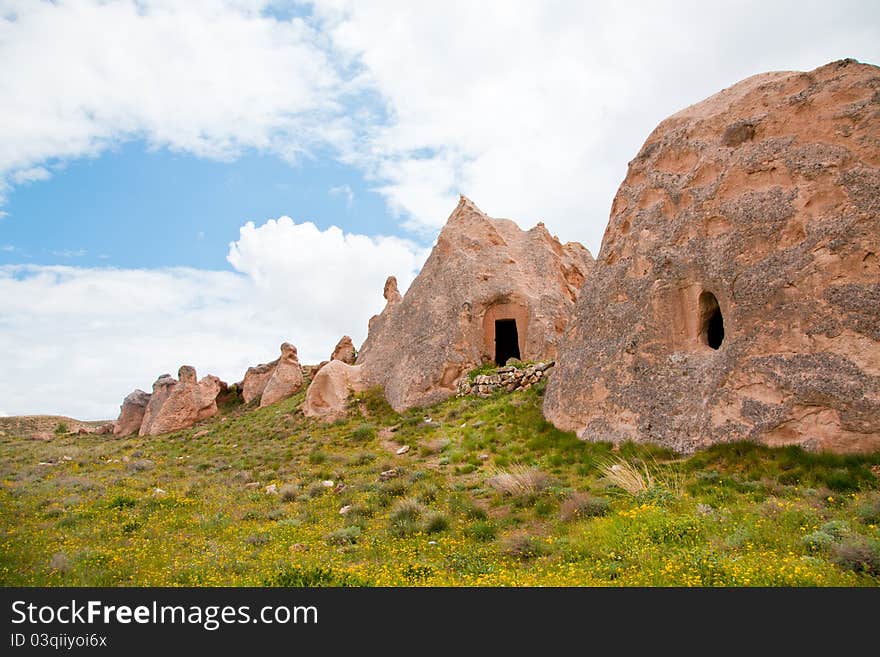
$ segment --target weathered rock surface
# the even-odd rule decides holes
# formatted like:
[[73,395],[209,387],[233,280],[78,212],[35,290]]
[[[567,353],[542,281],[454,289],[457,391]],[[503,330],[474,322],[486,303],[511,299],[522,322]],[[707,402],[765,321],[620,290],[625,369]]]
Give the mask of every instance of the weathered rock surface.
[[718,442],[748,439],[772,445],[799,444],[808,448],[850,452],[880,448],[880,69],[845,59],[808,72],[767,73],[747,79],[661,122],[633,161],[616,196],[596,267],[581,291],[572,322],[559,349],[556,371],[545,392],[544,413],[554,424],[591,440],[652,441],[686,452]]
[[188,427],[217,413],[216,399],[224,384],[216,376],[208,375],[198,382],[195,369],[189,366],[182,366],[179,371],[177,380],[166,374],[159,378],[153,386],[153,391],[145,412],[144,419],[139,431],[139,435],[154,435],[166,433]]
[[347,335],[342,337],[335,347],[330,359],[331,360],[339,360],[348,364],[351,365],[355,364],[356,358],[356,351],[351,338]]
[[296,347],[286,342],[281,345],[281,355],[277,362],[272,375],[266,385],[261,397],[260,406],[264,407],[281,400],[289,398],[302,387],[304,380],[302,369],[298,359]]
[[505,348],[517,351],[511,354],[527,360],[552,360],[577,295],[592,266],[592,257],[580,243],[562,244],[540,224],[524,232],[511,220],[490,218],[463,196],[442,231],[426,264],[401,300],[394,278],[389,279],[385,287],[386,308],[370,322],[368,337],[358,354],[357,363],[363,366],[365,384],[383,386],[387,400],[397,410],[435,403],[455,394],[458,378],[480,364],[498,359],[503,363],[508,359],[496,350],[496,320],[506,320],[508,328],[515,323],[516,334]]
[[246,371],[245,376],[242,382],[242,398],[245,404],[260,399],[273,373],[278,362],[278,358],[272,362],[251,367]]
[[363,381],[362,365],[349,365],[339,360],[332,360],[321,368],[315,375],[306,393],[306,398],[302,408],[305,415],[309,417],[316,417],[331,421],[345,414],[352,393],[363,391],[366,387]]
[[143,421],[147,406],[151,398],[150,394],[138,389],[137,389],[125,397],[120,409],[120,414],[113,428],[113,434],[117,436],[125,436],[138,433]]

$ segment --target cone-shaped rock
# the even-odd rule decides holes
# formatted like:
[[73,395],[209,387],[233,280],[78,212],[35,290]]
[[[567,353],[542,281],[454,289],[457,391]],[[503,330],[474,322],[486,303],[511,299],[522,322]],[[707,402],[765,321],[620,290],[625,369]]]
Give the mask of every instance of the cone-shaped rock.
[[553,358],[578,292],[592,266],[592,257],[580,243],[562,244],[540,224],[525,232],[511,220],[490,218],[463,196],[440,234],[428,261],[401,300],[395,280],[389,279],[385,287],[386,309],[370,321],[368,337],[359,353],[357,363],[363,366],[364,383],[383,386],[387,400],[397,410],[434,403],[454,394],[456,381],[470,370],[488,361],[504,362],[510,357],[539,360]]

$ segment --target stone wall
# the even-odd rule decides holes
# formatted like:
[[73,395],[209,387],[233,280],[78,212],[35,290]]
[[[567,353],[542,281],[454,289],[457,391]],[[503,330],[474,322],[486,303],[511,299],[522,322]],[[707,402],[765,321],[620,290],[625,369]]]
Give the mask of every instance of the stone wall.
[[510,365],[499,368],[493,373],[476,375],[472,382],[468,376],[462,378],[458,383],[457,396],[475,395],[482,396],[487,396],[499,390],[510,392],[518,390],[526,390],[547,377],[555,364],[554,360],[546,363],[537,363],[520,368]]

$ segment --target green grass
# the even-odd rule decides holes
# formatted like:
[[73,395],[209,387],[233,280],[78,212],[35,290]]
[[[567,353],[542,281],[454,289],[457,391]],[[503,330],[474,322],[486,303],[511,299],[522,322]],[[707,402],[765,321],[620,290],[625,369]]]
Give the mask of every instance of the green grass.
[[[377,389],[356,396],[346,419],[325,426],[296,411],[304,395],[261,409],[226,402],[218,417],[187,430],[157,437],[57,436],[47,443],[9,435],[0,438],[0,585],[245,585],[298,586],[453,585],[880,585],[880,482],[875,474],[880,455],[838,456],[740,443],[718,445],[685,460],[657,447],[585,443],[545,422],[540,411],[543,384],[521,393],[451,399],[432,408],[395,414]],[[654,487],[634,495],[610,484],[602,469],[621,459],[656,474]],[[521,491],[495,478],[501,473],[541,477]],[[407,454],[396,455],[396,445],[411,445]],[[426,414],[441,426],[424,425]]]

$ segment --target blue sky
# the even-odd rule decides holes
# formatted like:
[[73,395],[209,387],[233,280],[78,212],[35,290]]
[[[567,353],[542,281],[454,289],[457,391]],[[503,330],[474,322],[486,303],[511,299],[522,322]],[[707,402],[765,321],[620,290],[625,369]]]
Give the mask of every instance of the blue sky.
[[809,70],[844,57],[880,64],[880,4],[872,0],[717,0],[667,0],[619,3],[448,0],[437,2],[322,0],[283,3],[266,0],[0,0],[0,366],[0,414],[58,413],[93,419],[113,418],[124,395],[185,363],[234,383],[249,365],[276,358],[281,341],[293,341],[306,364],[325,359],[343,333],[360,345],[370,317],[383,308],[383,280],[395,274],[403,291],[417,273],[461,192],[492,216],[512,218],[526,229],[541,221],[562,240],[579,240],[597,255],[614,195],[630,160],[661,119],[751,75],[772,70]]
[[143,142],[132,141],[96,156],[72,161],[47,179],[15,187],[3,209],[7,214],[0,222],[0,264],[58,264],[82,266],[149,267],[188,266],[209,269],[229,269],[226,257],[228,244],[238,238],[240,226],[248,220],[260,224],[288,213],[298,221],[311,221],[324,230],[333,224],[366,235],[392,234],[400,230],[384,202],[358,170],[327,157],[310,157],[291,164],[274,155],[250,152],[230,161],[214,161],[163,149],[151,150]]

